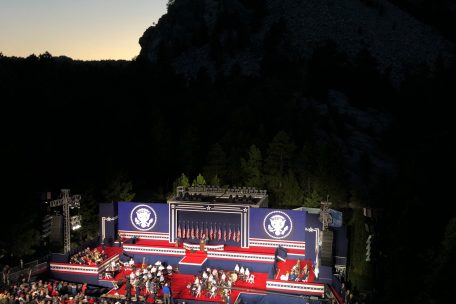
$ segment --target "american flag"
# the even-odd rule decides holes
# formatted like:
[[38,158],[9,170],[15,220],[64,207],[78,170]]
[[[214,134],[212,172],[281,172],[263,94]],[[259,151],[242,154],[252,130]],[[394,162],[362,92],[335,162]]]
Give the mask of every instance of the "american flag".
[[205,237],[208,237],[209,236],[207,222],[205,224]]
[[240,242],[241,240],[241,232],[239,227],[238,226],[237,237],[237,242]]
[[227,237],[227,235],[226,226],[223,231],[223,238],[226,243]]
[[197,221],[196,226],[196,238],[199,239],[199,225]]
[[229,240],[233,239],[232,238],[232,235],[231,226],[229,226],[228,239]]
[[192,225],[191,230],[191,237],[193,240],[195,236],[194,231],[195,233],[194,229],[193,222],[192,224],[191,227]]
[[209,238],[211,240],[215,239],[214,238],[214,233],[212,224],[211,222],[211,226]]
[[187,225],[188,223],[187,228],[187,236],[186,234],[188,240],[190,237],[190,225],[188,222]]
[[218,232],[218,241],[220,241],[222,237],[222,233],[219,225]]
[[181,238],[181,226],[182,225],[178,224],[177,235],[178,238]]

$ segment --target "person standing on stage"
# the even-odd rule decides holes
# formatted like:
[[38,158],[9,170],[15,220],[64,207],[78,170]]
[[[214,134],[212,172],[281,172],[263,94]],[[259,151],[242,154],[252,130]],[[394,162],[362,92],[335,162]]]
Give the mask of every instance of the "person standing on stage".
[[163,296],[164,304],[170,304],[171,298],[171,290],[168,285],[168,283],[166,283],[163,288],[162,290],[163,292]]
[[140,286],[140,281],[139,277],[136,277],[134,281],[135,293],[136,298],[136,302],[139,302],[140,293],[141,289]]
[[130,301],[131,299],[131,292],[132,286],[130,280],[131,279],[127,276],[125,277],[126,281],[126,297],[127,301]]
[[205,252],[205,247],[207,240],[208,240],[206,235],[204,233],[201,235],[200,244],[200,251]]
[[227,304],[231,304],[231,300],[230,291],[229,289],[224,289],[223,291],[223,295],[225,299],[225,303]]

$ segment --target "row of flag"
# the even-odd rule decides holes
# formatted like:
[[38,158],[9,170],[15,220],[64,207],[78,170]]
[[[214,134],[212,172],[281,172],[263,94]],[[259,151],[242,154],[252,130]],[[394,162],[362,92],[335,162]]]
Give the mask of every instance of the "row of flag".
[[199,224],[198,222],[194,223],[178,223],[177,238],[186,239],[197,239],[206,238],[210,240],[214,240],[221,241],[222,239],[225,241],[229,240],[237,242],[241,242],[241,234],[240,227],[232,228],[230,224],[228,225],[228,229],[226,229],[226,225],[217,224],[209,223],[211,224],[203,223]]

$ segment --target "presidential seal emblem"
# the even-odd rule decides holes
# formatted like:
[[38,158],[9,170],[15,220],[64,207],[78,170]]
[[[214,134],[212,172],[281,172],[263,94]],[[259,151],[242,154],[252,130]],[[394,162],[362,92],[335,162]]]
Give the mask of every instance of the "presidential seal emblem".
[[133,226],[139,230],[143,231],[147,231],[153,228],[155,225],[157,221],[157,217],[156,213],[154,209],[147,205],[139,205],[132,209],[130,216],[130,220]]
[[291,233],[293,226],[293,224],[289,216],[285,212],[279,211],[274,211],[269,213],[268,213],[263,222],[263,226],[265,231],[271,238],[278,239],[282,239],[287,237]]

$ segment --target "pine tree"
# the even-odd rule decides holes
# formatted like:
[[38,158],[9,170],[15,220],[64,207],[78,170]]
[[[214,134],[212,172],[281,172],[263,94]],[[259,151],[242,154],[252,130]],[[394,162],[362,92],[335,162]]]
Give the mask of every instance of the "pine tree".
[[221,181],[220,180],[216,174],[210,181],[210,185],[220,186]]
[[322,200],[322,198],[320,194],[314,189],[313,189],[309,192],[308,192],[304,199],[304,206],[307,207],[319,207]]
[[128,202],[133,200],[136,194],[131,192],[133,188],[133,185],[131,181],[126,181],[122,176],[118,176],[112,180],[105,191],[103,191],[106,200],[112,202],[117,202],[121,201]]
[[269,146],[267,153],[267,157],[265,161],[265,170],[266,174],[270,177],[280,177],[284,176],[292,164],[293,154],[295,150],[295,145],[290,139],[288,135],[284,131],[280,131],[273,139]]
[[284,131],[280,131],[274,138],[270,144],[267,153],[267,157],[265,161],[265,166],[264,168],[266,180],[268,188],[272,193],[273,198],[277,200],[284,195],[283,190],[283,181],[288,171],[292,169],[293,154],[295,149],[295,145],[292,142],[289,137]]
[[288,173],[283,179],[283,186],[280,190],[280,194],[279,203],[286,206],[293,206],[297,207],[302,205],[304,193],[300,187],[294,173],[290,169]]
[[227,168],[225,176],[223,180],[224,184],[233,185],[239,185],[243,184],[247,186],[248,185],[244,181],[244,173],[242,169],[240,160],[242,153],[238,147],[232,147],[232,148],[227,159]]
[[206,184],[206,182],[204,177],[202,176],[204,175],[198,174],[198,176],[193,180],[192,185],[193,186],[207,185]]
[[93,190],[91,189],[82,194],[81,209],[80,207],[79,213],[81,217],[81,229],[79,230],[81,241],[86,241],[94,238],[97,236],[99,227],[98,224],[98,203],[92,194]]
[[35,227],[36,219],[35,215],[24,216],[21,220],[21,226],[11,226],[9,229],[9,233],[5,234],[4,238],[0,240],[0,245],[12,256],[21,257],[34,254],[36,250],[40,243],[40,235],[39,231]]
[[189,180],[187,176],[183,173],[182,173],[180,177],[177,179],[177,183],[176,186],[182,186],[186,188],[190,186]]
[[246,161],[243,157],[241,160],[241,166],[245,179],[245,185],[250,186],[256,187],[256,188],[260,189],[264,187],[263,164],[262,153],[255,145],[251,145],[249,149],[248,155],[248,159]]
[[212,181],[217,175],[218,180],[223,180],[226,174],[226,155],[221,145],[216,142],[211,148],[208,154],[207,159],[206,165],[203,170],[203,173],[205,177]]

